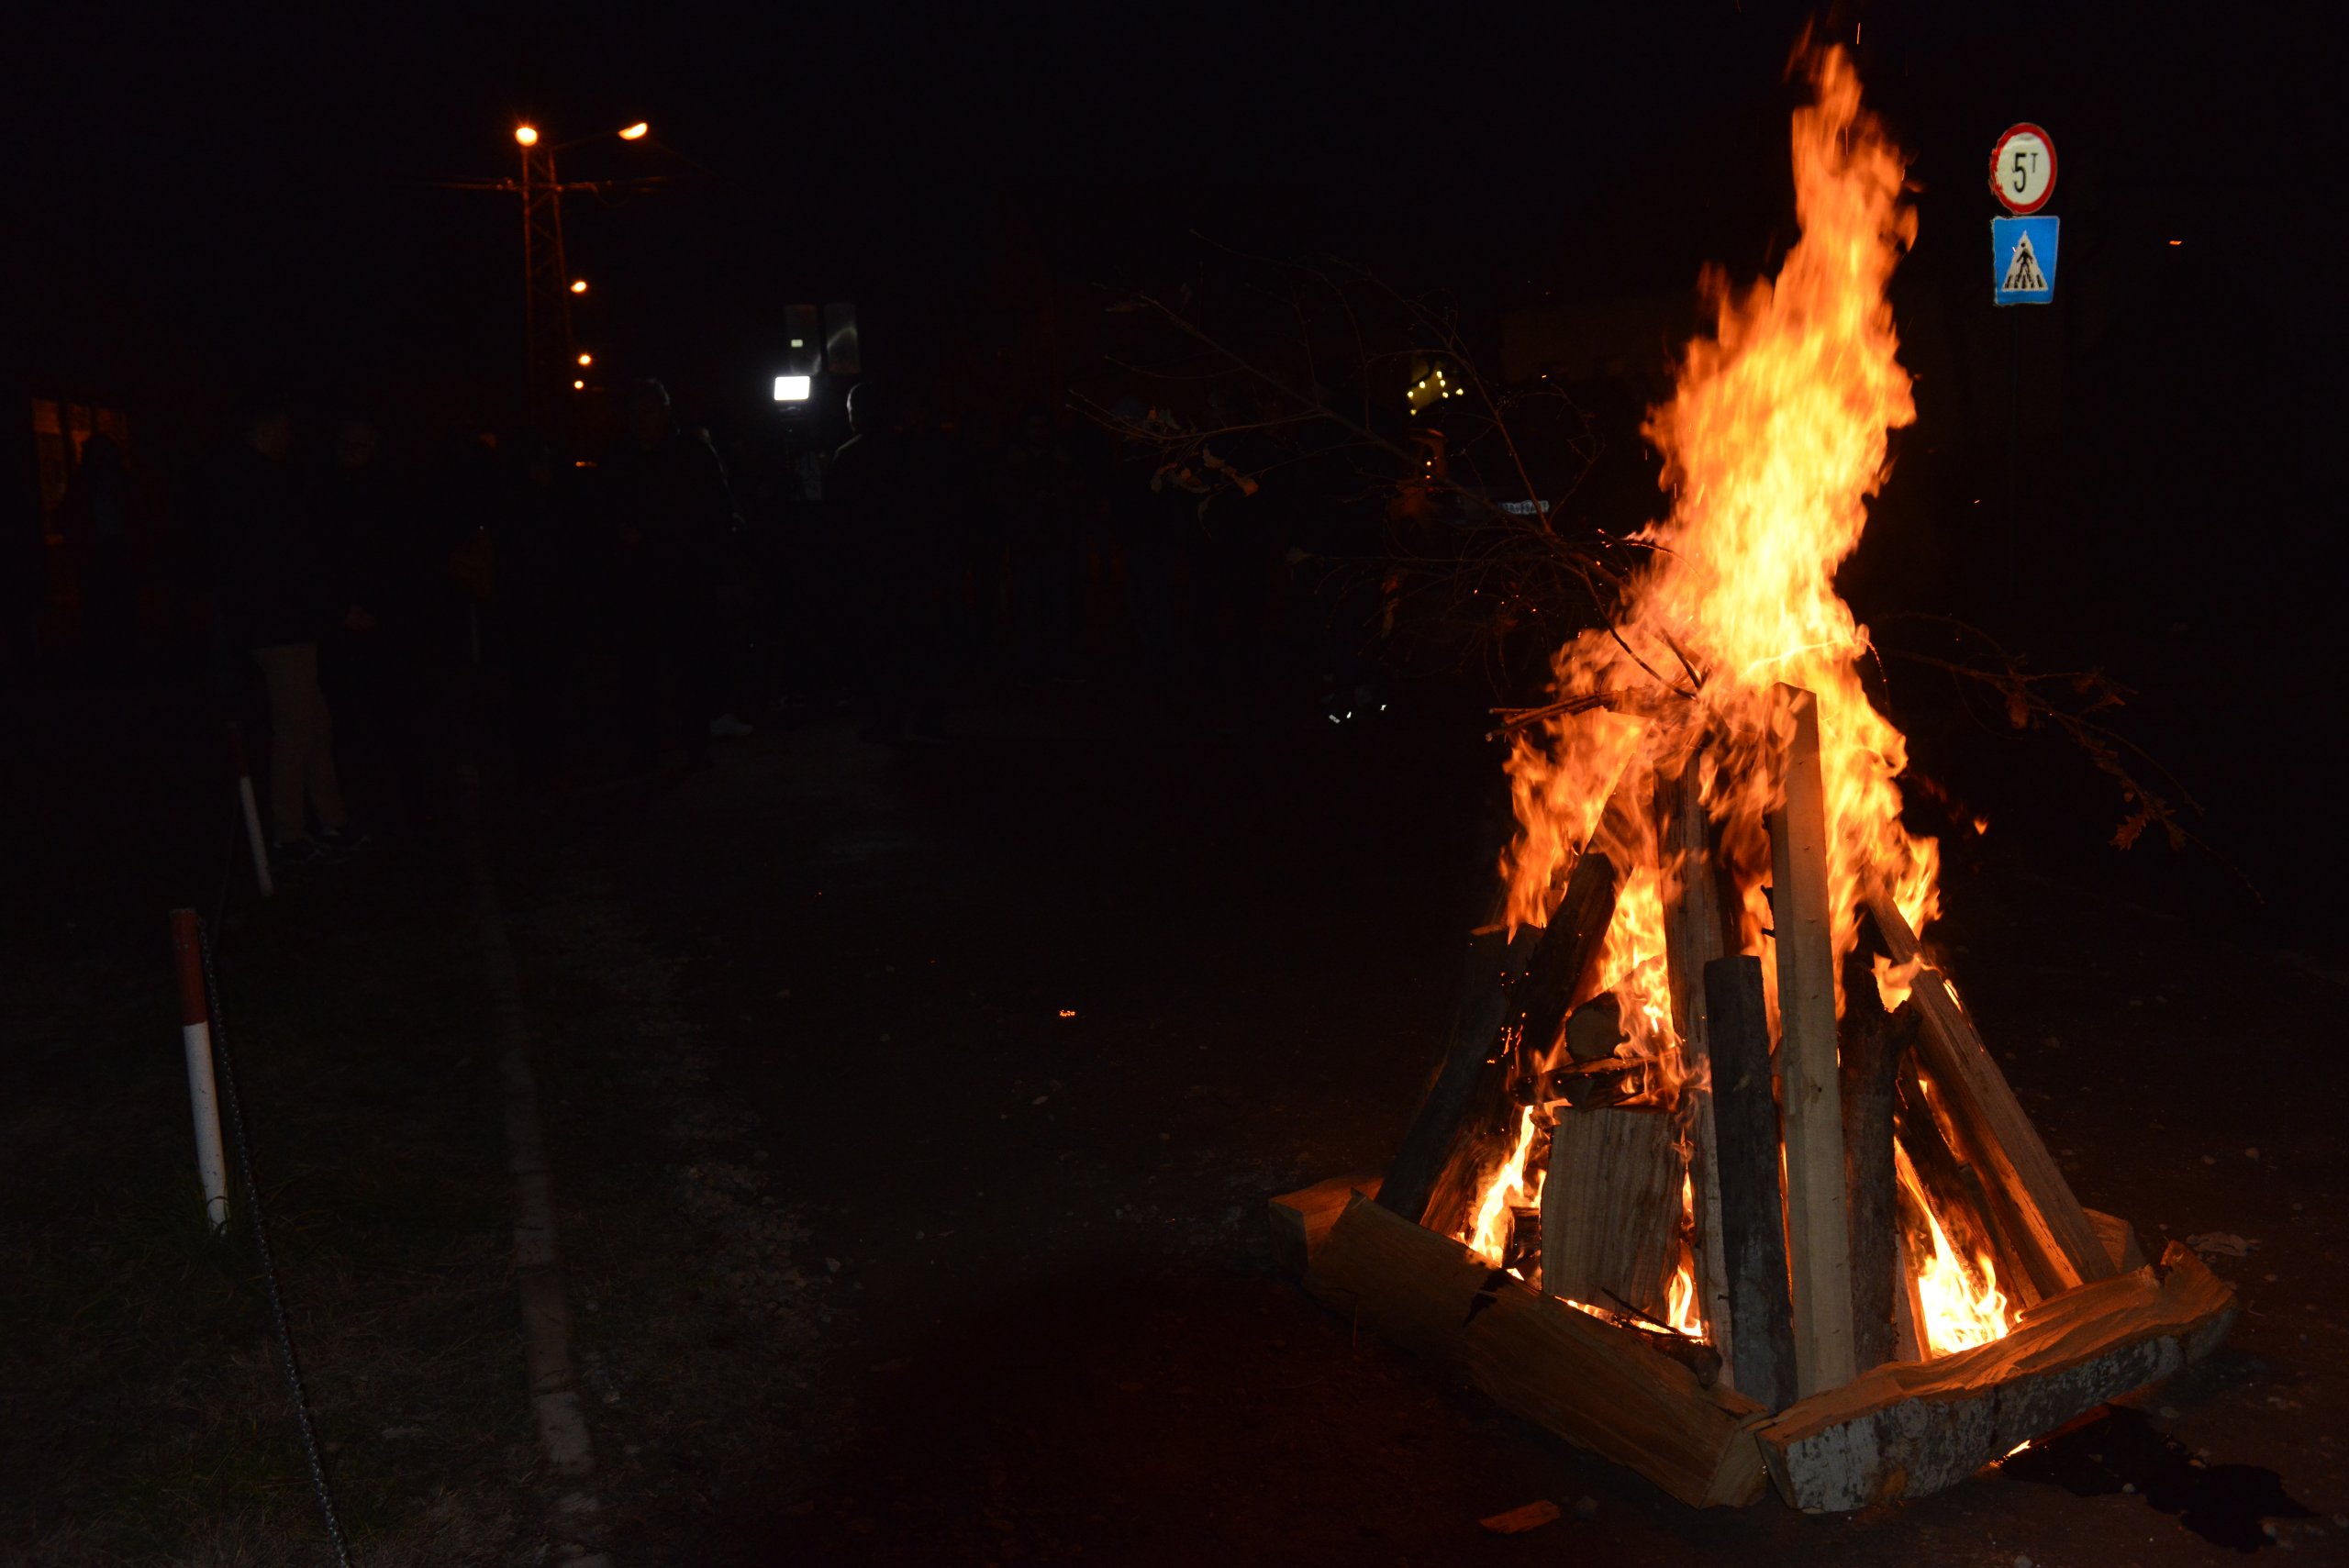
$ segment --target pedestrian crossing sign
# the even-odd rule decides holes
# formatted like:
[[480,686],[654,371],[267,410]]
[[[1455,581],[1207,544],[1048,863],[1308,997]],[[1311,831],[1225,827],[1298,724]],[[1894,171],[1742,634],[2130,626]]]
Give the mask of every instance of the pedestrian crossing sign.
[[1992,218],[1994,305],[2052,304],[2057,262],[2059,218],[2050,216]]

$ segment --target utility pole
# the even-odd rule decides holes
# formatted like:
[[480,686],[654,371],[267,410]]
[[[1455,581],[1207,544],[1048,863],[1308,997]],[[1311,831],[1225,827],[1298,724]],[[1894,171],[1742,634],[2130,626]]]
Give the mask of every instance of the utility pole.
[[564,383],[583,379],[572,373],[577,354],[572,326],[572,277],[564,256],[561,204],[562,186],[556,175],[553,147],[540,147],[536,129],[527,126],[517,129],[522,166],[518,189],[522,206],[526,340],[525,407],[532,427],[551,437],[570,406]]
[[[532,428],[562,446],[570,433],[578,394],[589,390],[584,372],[592,361],[578,350],[573,329],[572,301],[587,291],[586,282],[570,272],[564,250],[561,202],[564,191],[603,192],[659,183],[661,176],[642,176],[628,181],[562,181],[556,172],[555,154],[604,139],[596,136],[548,146],[536,127],[523,122],[513,130],[521,159],[519,178],[487,182],[440,182],[447,187],[517,194],[521,201],[524,272],[525,373],[523,407]],[[647,123],[638,122],[610,134],[624,141],[640,141],[650,134]]]

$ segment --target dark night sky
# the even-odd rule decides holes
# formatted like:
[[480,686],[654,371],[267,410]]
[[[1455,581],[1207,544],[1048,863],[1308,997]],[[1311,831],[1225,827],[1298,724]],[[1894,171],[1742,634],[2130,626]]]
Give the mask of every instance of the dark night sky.
[[[83,378],[204,434],[235,389],[265,378],[313,397],[372,399],[395,417],[491,420],[519,361],[518,226],[512,198],[434,186],[507,173],[518,117],[562,139],[649,118],[660,146],[586,148],[564,160],[566,176],[678,175],[654,195],[568,207],[573,270],[596,281],[578,331],[617,373],[660,372],[706,406],[752,395],[787,303],[848,297],[863,309],[870,363],[907,362],[959,333],[1021,273],[1112,284],[1181,266],[1190,227],[1247,249],[1339,250],[1410,286],[1441,284],[1488,308],[1537,298],[1687,295],[1707,260],[1753,276],[1791,239],[1784,65],[1811,8],[1750,0],[1658,6],[1237,8],[564,7],[142,15],[85,6],[18,61],[26,181],[13,224],[26,379]],[[1913,155],[1923,232],[1896,286],[1923,415],[1870,541],[1916,539],[1886,578],[1893,599],[1932,606],[1964,595],[1943,577],[1993,558],[1969,508],[1995,482],[1995,406],[1961,373],[1989,331],[2065,337],[2068,444],[2027,474],[2032,540],[2055,606],[2044,641],[2121,661],[2158,694],[2147,721],[2178,753],[2220,755],[2214,806],[2257,808],[2275,718],[2325,705],[2339,507],[2330,479],[2349,327],[2339,284],[2342,54],[2309,8],[1898,3],[1824,9],[1817,26],[1855,49],[1869,98]],[[2059,144],[2068,316],[1995,324],[1982,296],[1988,144],[2012,120],[2044,124]]]
[[[314,10],[295,17],[80,13],[28,83],[29,220],[17,231],[36,271],[101,312],[118,304],[207,373],[415,381],[458,362],[492,375],[510,354],[518,285],[512,200],[429,183],[507,173],[513,121],[529,116],[562,139],[649,117],[663,148],[597,145],[565,161],[574,178],[657,171],[680,183],[608,209],[572,203],[573,268],[596,280],[581,332],[655,360],[768,331],[773,306],[795,297],[955,300],[982,277],[1006,199],[1042,218],[1046,264],[1104,272],[1149,265],[1152,241],[1189,223],[1269,250],[1323,245],[1453,287],[1481,288],[1484,272],[1636,292],[1685,286],[1704,258],[1758,267],[1784,198],[1782,66],[1808,8],[1727,0],[1694,6],[1323,10],[663,7]],[[2054,128],[2073,196],[2099,180],[2181,225],[2220,208],[2210,187],[2238,154],[2200,134],[2221,123],[2266,150],[2236,206],[2308,229],[2318,130],[2332,119],[2314,44],[2274,19],[2212,38],[2184,11],[2033,7],[2029,46],[1996,7],[1913,4],[1838,9],[1820,26],[1858,39],[1865,76],[1936,192],[1970,187],[1991,135],[2012,117]],[[2314,269],[2321,247],[2282,243],[2266,266]],[[1969,227],[1988,210],[1971,190],[1957,210]]]

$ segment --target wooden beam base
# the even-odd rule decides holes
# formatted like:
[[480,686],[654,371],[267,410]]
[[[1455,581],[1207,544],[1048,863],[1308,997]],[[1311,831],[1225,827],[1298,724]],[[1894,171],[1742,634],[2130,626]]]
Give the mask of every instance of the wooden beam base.
[[1314,1256],[1304,1283],[1312,1296],[1391,1341],[1462,1373],[1496,1402],[1574,1443],[1632,1468],[1691,1506],[1742,1506],[1758,1499],[1768,1485],[1749,1428],[1767,1412],[1726,1386],[1703,1387],[1691,1369],[1649,1347],[1639,1335],[1566,1306],[1481,1262],[1458,1243],[1411,1224],[1374,1203],[1352,1202]]
[[1376,1198],[1383,1180],[1377,1173],[1330,1178],[1307,1188],[1269,1199],[1268,1213],[1276,1257],[1284,1268],[1301,1276],[1355,1193],[1367,1199]]
[[2189,1250],[2173,1242],[2163,1261],[2165,1278],[2144,1268],[2065,1292],[2031,1310],[2007,1339],[1924,1362],[1881,1364],[1844,1386],[1803,1399],[1759,1428],[1756,1435],[1773,1480],[1788,1505],[1836,1512],[1930,1493],[1961,1481],[1994,1459],[2121,1394],[2167,1377],[2216,1346],[2237,1311],[2232,1288],[2215,1277]]

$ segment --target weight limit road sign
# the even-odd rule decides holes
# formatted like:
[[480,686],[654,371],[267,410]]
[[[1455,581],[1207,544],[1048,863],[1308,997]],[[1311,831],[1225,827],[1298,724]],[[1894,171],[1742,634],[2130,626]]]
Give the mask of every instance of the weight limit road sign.
[[1998,201],[2016,216],[2036,214],[2051,198],[2056,179],[2056,158],[2052,140],[2042,128],[2027,122],[2009,127],[1996,141],[1990,160],[1989,183]]
[[2053,216],[1992,218],[1994,305],[2051,304],[2056,274],[2060,219]]

